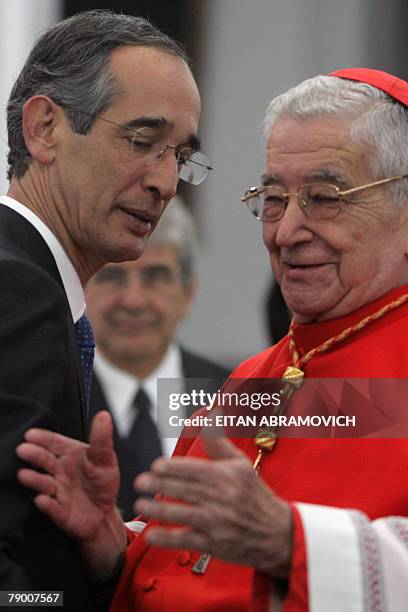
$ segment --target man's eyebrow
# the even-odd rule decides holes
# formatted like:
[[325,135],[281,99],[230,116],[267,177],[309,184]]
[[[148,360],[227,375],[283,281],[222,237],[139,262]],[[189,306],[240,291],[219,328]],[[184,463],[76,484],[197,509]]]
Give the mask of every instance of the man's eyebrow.
[[172,123],[163,117],[141,116],[128,121],[122,124],[123,128],[127,130],[133,130],[142,128],[163,129],[167,128],[172,127]]
[[[335,185],[339,187],[345,187],[349,185],[345,177],[331,170],[324,169],[320,170],[317,170],[310,173],[302,180],[308,182],[327,182]],[[282,184],[282,180],[279,175],[269,174],[263,174],[261,178],[263,186],[268,186],[278,184]]]
[[[156,117],[142,116],[131,120],[123,124],[123,129],[132,131],[144,128],[148,128],[160,130],[164,130],[172,128],[174,124],[163,117]],[[188,138],[186,142],[193,150],[198,151],[201,147],[201,139],[195,134],[191,134]]]
[[268,186],[277,184],[282,182],[280,177],[278,175],[268,174],[263,174],[261,177],[261,184],[264,186]]
[[345,177],[332,170],[323,169],[321,170],[314,171],[306,176],[307,181],[312,181],[325,182],[333,184],[339,187],[345,187],[349,185]]
[[148,264],[141,268],[141,272],[155,270],[171,270],[171,266],[167,264],[163,263],[150,263],[152,264]]

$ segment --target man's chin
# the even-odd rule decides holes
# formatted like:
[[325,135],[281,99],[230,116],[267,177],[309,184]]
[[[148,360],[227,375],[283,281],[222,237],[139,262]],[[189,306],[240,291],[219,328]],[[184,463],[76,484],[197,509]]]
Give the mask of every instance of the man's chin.
[[123,361],[127,361],[133,363],[138,362],[150,356],[152,352],[152,342],[148,340],[144,341],[134,342],[129,342],[125,344],[121,344],[117,352],[121,357]]
[[106,254],[106,261],[103,263],[119,263],[127,261],[133,261],[139,259],[143,253],[147,242],[147,238],[135,237],[133,236],[125,242],[121,242],[119,238],[116,244],[112,246]]
[[313,285],[305,283],[293,283],[284,278],[281,287],[282,294],[287,305],[294,315],[294,319],[298,322],[312,322],[316,320],[323,320],[327,318],[331,318],[330,313],[336,310],[344,295],[344,293],[338,283],[334,284],[324,283]]
[[285,300],[293,315],[293,318],[297,323],[302,324],[311,323],[320,319],[329,308],[326,308],[324,304],[321,303],[321,300],[305,296],[301,298],[297,299],[290,298]]

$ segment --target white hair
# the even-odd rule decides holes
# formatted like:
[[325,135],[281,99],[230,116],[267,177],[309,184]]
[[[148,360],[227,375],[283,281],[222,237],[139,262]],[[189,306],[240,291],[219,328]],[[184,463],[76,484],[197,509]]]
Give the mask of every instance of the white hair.
[[177,251],[181,269],[183,283],[188,284],[194,275],[195,271],[195,264],[197,256],[198,241],[196,228],[192,214],[184,204],[179,196],[175,196],[169,203],[160,220],[157,226],[149,239],[149,244],[171,244]]
[[[271,101],[266,112],[264,123],[264,133],[268,136],[279,117],[285,116],[301,120],[306,120],[322,116],[331,116],[350,121],[350,137],[353,142],[374,152],[369,156],[369,165],[374,180],[408,173],[408,109],[377,88],[367,84],[331,76],[317,76],[306,80]],[[391,196],[396,205],[401,205],[408,198],[408,180],[403,180],[388,187]]]

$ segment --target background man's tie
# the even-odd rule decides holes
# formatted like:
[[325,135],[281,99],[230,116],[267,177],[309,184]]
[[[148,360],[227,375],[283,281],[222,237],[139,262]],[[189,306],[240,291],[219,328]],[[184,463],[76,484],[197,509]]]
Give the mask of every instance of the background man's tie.
[[118,496],[118,505],[125,521],[131,521],[135,516],[133,506],[137,496],[133,486],[135,474],[148,470],[152,461],[163,454],[157,428],[151,413],[152,404],[148,395],[143,388],[139,388],[132,402],[132,408],[135,413],[134,421],[131,429],[125,437],[121,439],[117,448],[121,477],[120,488]]
[[132,449],[138,459],[138,466],[141,471],[145,471],[149,469],[151,462],[156,458],[162,455],[162,448],[158,433],[157,427],[151,415],[151,401],[144,389],[140,387],[133,401],[133,407],[137,413],[134,423],[128,437],[128,440],[132,447]]

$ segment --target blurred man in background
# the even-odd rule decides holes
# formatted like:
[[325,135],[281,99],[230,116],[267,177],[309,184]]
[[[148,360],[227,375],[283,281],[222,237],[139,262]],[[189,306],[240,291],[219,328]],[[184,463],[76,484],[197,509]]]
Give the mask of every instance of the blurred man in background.
[[[112,413],[114,424],[115,449],[118,455],[121,477],[118,505],[126,521],[134,517],[133,506],[136,496],[132,482],[138,473],[148,470],[152,461],[160,455],[171,456],[176,442],[176,438],[167,438],[157,427],[158,398],[157,383],[158,378],[179,379],[181,392],[192,390],[195,384],[209,392],[215,392],[229,375],[228,370],[181,347],[177,340],[177,332],[180,324],[189,313],[195,290],[195,257],[197,246],[197,238],[192,215],[177,196],[165,212],[142,257],[135,261],[106,265],[91,279],[86,288],[87,311],[95,333],[96,347],[90,406],[91,417],[98,411],[107,409]],[[186,416],[193,411],[193,406]]]

